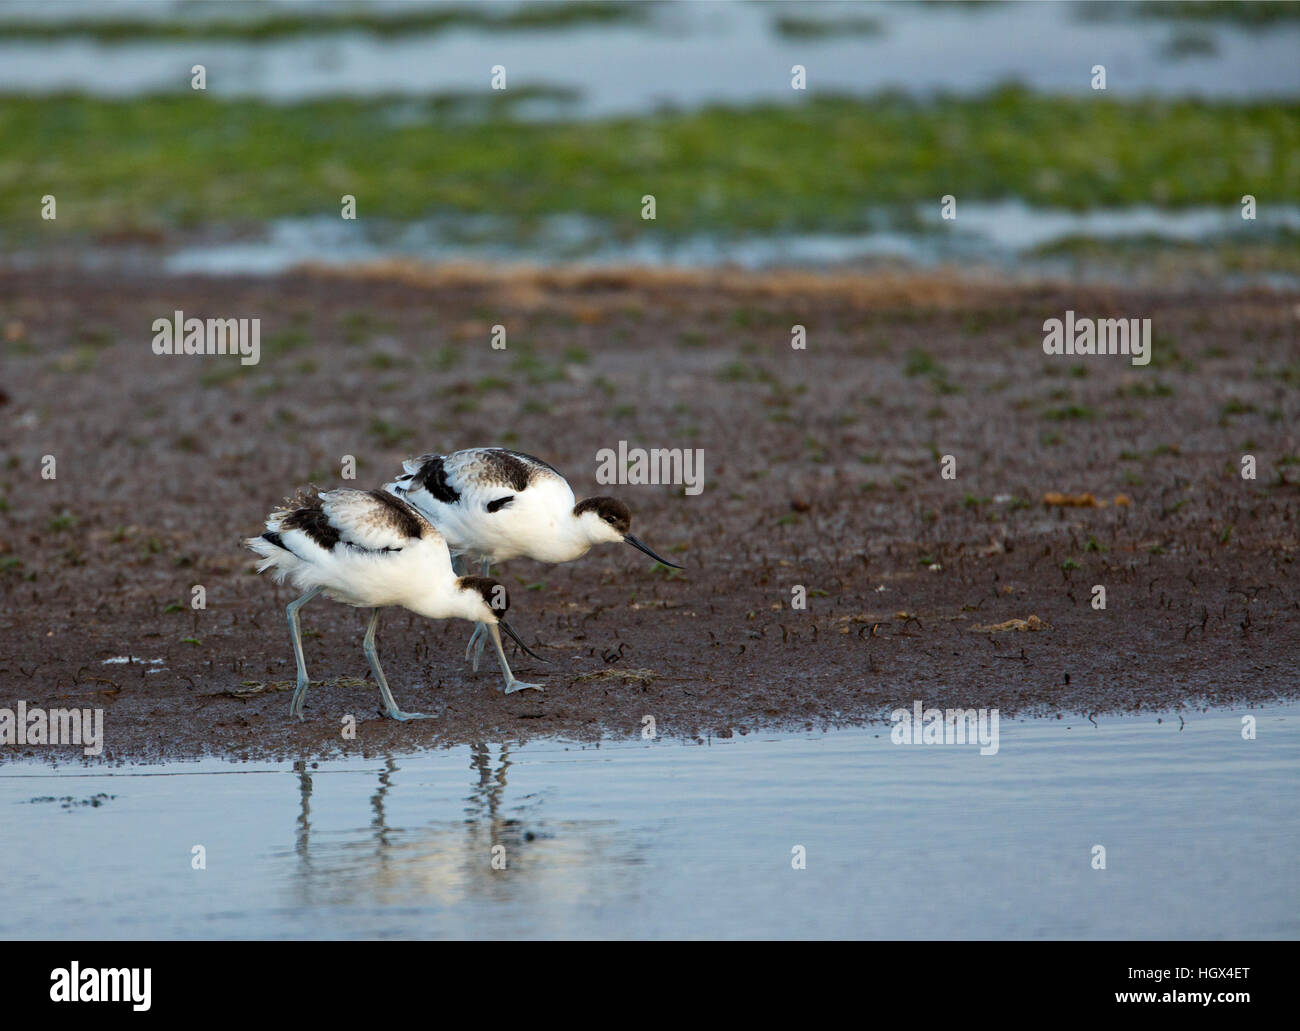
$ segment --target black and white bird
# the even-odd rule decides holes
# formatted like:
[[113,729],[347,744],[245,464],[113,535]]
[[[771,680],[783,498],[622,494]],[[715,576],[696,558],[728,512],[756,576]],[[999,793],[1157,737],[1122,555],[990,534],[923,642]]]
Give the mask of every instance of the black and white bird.
[[[436,526],[457,559],[480,559],[484,576],[492,564],[521,556],[550,564],[577,560],[598,543],[627,543],[669,568],[682,568],[661,557],[630,532],[631,512],[621,500],[602,496],[577,501],[568,483],[554,467],[536,457],[504,448],[473,448],[446,454],[426,454],[403,462],[404,474],[383,488],[414,506]],[[486,641],[484,625],[478,625],[465,652],[476,670]]]
[[301,719],[309,681],[303,653],[298,610],[319,594],[344,604],[372,610],[363,645],[388,717],[400,720],[433,718],[424,714],[403,712],[394,700],[378,658],[374,641],[381,607],[399,606],[431,619],[462,618],[482,625],[494,641],[505,677],[506,695],[531,686],[514,679],[502,648],[498,626],[528,654],[534,656],[504,620],[510,602],[504,585],[485,577],[455,575],[447,543],[430,522],[408,504],[383,491],[339,490],[303,493],[266,519],[266,532],[244,543],[262,558],[257,571],[271,571],[277,582],[287,581],[303,593],[286,608],[297,667],[297,684],[289,711]]

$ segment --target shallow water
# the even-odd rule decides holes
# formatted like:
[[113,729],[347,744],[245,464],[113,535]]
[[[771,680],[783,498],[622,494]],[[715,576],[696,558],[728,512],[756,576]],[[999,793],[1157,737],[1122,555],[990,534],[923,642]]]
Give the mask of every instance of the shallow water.
[[[1081,259],[1038,249],[1082,239],[1150,247],[1193,244],[1206,248],[1273,243],[1280,248],[1300,229],[1300,206],[1271,204],[1254,222],[1243,222],[1236,207],[1165,210],[1147,206],[1079,212],[1030,206],[1019,201],[963,202],[956,222],[942,222],[936,204],[906,212],[875,211],[871,220],[878,228],[856,233],[818,233],[730,236],[708,233],[679,236],[650,232],[622,240],[602,221],[573,214],[552,216],[526,232],[508,220],[474,215],[447,216],[403,222],[372,219],[360,224],[326,216],[272,219],[255,232],[242,231],[237,240],[219,232],[167,245],[78,245],[75,251],[19,248],[0,255],[0,267],[20,270],[69,264],[94,271],[143,275],[276,276],[308,265],[344,268],[391,260],[438,263],[457,262],[543,266],[560,263],[597,267],[657,267],[830,270],[877,262],[917,269],[957,266],[1020,279],[1060,276],[1079,281],[1133,284],[1132,263]],[[1220,285],[1295,288],[1298,279],[1291,273],[1264,269],[1222,275]]]
[[[277,275],[307,263],[343,266],[396,258],[432,262],[463,261],[700,267],[728,265],[752,269],[775,267],[828,267],[866,259],[895,259],[921,267],[976,260],[1009,269],[1051,271],[1056,259],[1035,257],[1033,249],[1078,237],[1107,240],[1144,239],[1178,243],[1270,240],[1285,232],[1300,232],[1300,206],[1272,205],[1254,222],[1243,222],[1238,208],[1196,208],[1166,211],[1149,206],[1081,212],[1032,207],[1018,201],[962,203],[957,221],[942,222],[937,204],[918,209],[901,221],[882,209],[874,219],[882,228],[860,233],[786,234],[729,238],[709,233],[680,237],[647,233],[630,240],[617,239],[600,221],[573,215],[555,216],[528,237],[504,220],[476,216],[446,217],[403,223],[352,223],[330,216],[279,219],[269,222],[260,236],[236,241],[206,241],[182,245],[152,262],[166,274]],[[91,249],[81,255],[84,265],[112,265],[126,260],[119,249]]]
[[[761,734],[693,745],[655,741],[586,747],[550,741],[300,765],[203,762],[107,769],[16,764],[0,768],[0,938],[613,937],[1295,938],[1300,932],[1298,890],[1300,708],[1257,710],[1258,737],[1244,741],[1240,712],[1222,711],[1180,717],[1002,722],[999,752],[984,758],[974,746],[894,746],[885,727],[803,735]],[[206,847],[206,871],[190,868],[195,844]],[[1106,847],[1107,869],[1092,869],[1092,848]],[[807,869],[791,868],[795,845],[806,847]],[[504,846],[505,870],[492,869],[493,846]]]
[[[810,90],[866,95],[884,89],[971,94],[1011,80],[1047,92],[1085,92],[1094,63],[1107,66],[1109,94],[1226,97],[1294,96],[1300,93],[1300,27],[1289,21],[1254,30],[1223,22],[1132,18],[1091,19],[1072,3],[1010,3],[981,6],[898,3],[838,5],[818,11],[800,5],[709,1],[662,5],[648,24],[577,25],[560,31],[456,30],[385,38],[355,32],[260,41],[219,40],[104,43],[76,37],[53,41],[0,38],[0,92],[45,93],[71,89],[109,97],[189,89],[190,66],[202,62],[208,70],[208,90],[215,96],[256,96],[284,102],[329,95],[416,95],[486,89],[492,65],[505,65],[511,85],[549,87],[574,92],[572,104],[540,103],[531,115],[595,117],[644,113],[664,104],[688,107],[711,103],[791,102],[790,69],[795,62],[808,67]],[[776,30],[782,12],[808,18],[863,17],[878,20],[881,32],[790,38]],[[30,3],[0,4],[0,16],[22,18],[82,15],[86,7]],[[204,8],[158,6],[159,17],[200,18]],[[114,4],[89,7],[94,15],[112,16]],[[1179,50],[1177,41],[1195,37],[1195,48]]]

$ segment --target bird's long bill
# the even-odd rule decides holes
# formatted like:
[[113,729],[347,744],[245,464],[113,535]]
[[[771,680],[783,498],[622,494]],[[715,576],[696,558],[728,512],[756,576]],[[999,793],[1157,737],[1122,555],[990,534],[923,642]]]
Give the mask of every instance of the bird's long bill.
[[548,661],[532,652],[518,635],[504,619],[498,619],[498,625],[527,655],[544,662]]
[[631,534],[626,534],[623,539],[628,544],[648,555],[660,563],[671,568],[680,569],[683,567],[667,560],[658,555],[640,540]]

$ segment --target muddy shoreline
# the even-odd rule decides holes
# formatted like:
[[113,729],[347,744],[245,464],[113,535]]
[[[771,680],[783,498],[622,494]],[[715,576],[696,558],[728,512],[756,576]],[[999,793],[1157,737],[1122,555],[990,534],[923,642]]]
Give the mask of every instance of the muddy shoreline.
[[[306,271],[275,278],[143,278],[86,271],[0,273],[0,705],[103,708],[106,759],[320,757],[503,739],[639,736],[648,714],[660,735],[678,738],[863,724],[911,703],[999,708],[1004,716],[1105,713],[1264,704],[1300,696],[1300,596],[1295,559],[1300,550],[1300,296],[1294,293],[1003,286],[939,276],[440,270],[393,266],[354,276]],[[671,576],[630,548],[603,548],[568,566],[506,563],[514,626],[550,664],[519,658],[515,672],[548,688],[505,698],[491,666],[473,676],[462,658],[470,628],[389,611],[380,626],[380,654],[399,704],[441,717],[403,726],[379,718],[356,612],[319,600],[302,613],[312,687],[303,724],[287,717],[294,668],[282,611],[290,596],[255,574],[239,543],[275,503],[305,482],[339,486],[342,456],[355,456],[358,486],[379,486],[409,453],[490,443],[537,453],[563,470],[579,494],[616,493],[633,508],[633,532],[687,568]],[[1152,318],[1155,360],[1144,369],[1118,357],[1046,358],[1041,323],[1070,310],[1095,317]],[[245,369],[229,357],[158,357],[150,351],[152,321],[178,310],[197,317],[260,317],[262,361]],[[693,497],[672,486],[597,487],[596,451],[634,446],[702,448],[705,489]],[[80,760],[80,749],[3,746],[0,755]],[[790,348],[792,325],[807,326],[807,350]],[[490,347],[495,324],[508,327],[507,349]],[[1241,478],[1242,455],[1256,457],[1256,479]],[[43,456],[56,457],[57,478],[41,479]],[[347,714],[358,720],[355,740],[339,735]],[[807,610],[791,608],[794,587],[806,588]],[[955,457],[956,478],[941,477],[942,456]],[[194,585],[204,587],[206,608],[191,609]],[[1106,587],[1106,609],[1092,607],[1096,584]],[[1045,503],[1054,492],[1085,505]]]

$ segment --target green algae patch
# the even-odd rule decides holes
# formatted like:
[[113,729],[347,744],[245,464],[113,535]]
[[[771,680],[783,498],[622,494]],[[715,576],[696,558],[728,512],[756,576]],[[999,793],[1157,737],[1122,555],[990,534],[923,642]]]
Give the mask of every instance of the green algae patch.
[[[843,232],[867,229],[881,207],[913,208],[951,193],[964,201],[1018,198],[1032,205],[1071,208],[1239,204],[1243,193],[1256,194],[1261,205],[1300,201],[1300,104],[1045,97],[1010,87],[976,98],[812,98],[800,104],[713,108],[622,119],[526,121],[518,105],[556,99],[548,90],[523,88],[505,93],[381,99],[330,99],[287,105],[185,94],[111,100],[72,95],[0,98],[0,220],[6,234],[162,230],[294,216],[339,215],[342,195],[355,196],[359,218],[411,219],[444,215],[491,215],[523,227],[555,214],[587,215],[628,236],[649,226],[659,232]],[[57,197],[58,222],[42,222],[40,197]],[[656,197],[656,221],[642,221],[643,196]]]

